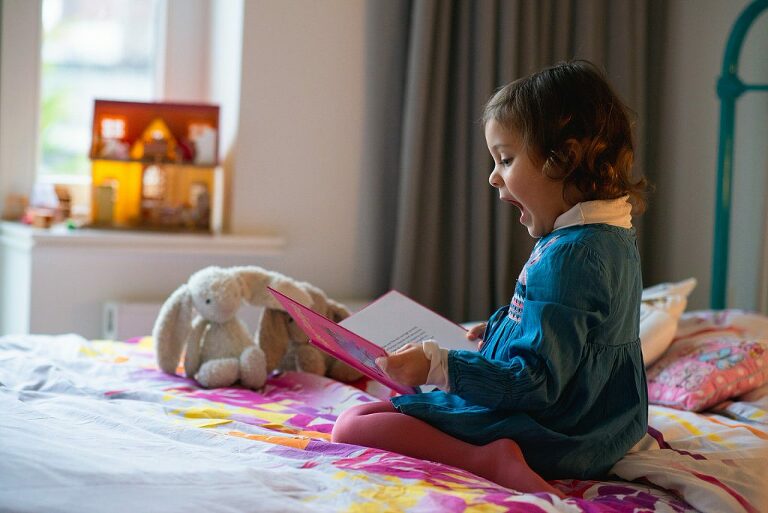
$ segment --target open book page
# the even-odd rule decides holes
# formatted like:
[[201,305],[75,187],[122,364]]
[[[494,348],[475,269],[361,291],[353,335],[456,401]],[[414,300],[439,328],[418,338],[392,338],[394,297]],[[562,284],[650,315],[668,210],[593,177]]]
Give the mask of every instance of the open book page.
[[[384,348],[390,354],[409,343],[415,344],[427,340],[434,340],[443,348],[449,349],[477,351],[477,343],[467,340],[465,328],[447,319],[396,290],[392,290],[338,324]],[[437,388],[431,385],[422,385],[419,389],[424,393]]]
[[392,290],[353,315],[343,320],[339,324],[385,349],[388,353],[392,353],[407,343],[418,343],[432,338],[442,347],[450,349],[477,350],[477,343],[466,340],[466,329],[447,319],[397,291]]
[[273,289],[268,287],[268,289],[282,305],[308,337],[311,344],[323,351],[355,368],[365,375],[379,382],[400,393],[415,393],[417,389],[397,383],[379,369],[375,362],[375,358],[388,355],[384,349],[321,315],[320,314]]

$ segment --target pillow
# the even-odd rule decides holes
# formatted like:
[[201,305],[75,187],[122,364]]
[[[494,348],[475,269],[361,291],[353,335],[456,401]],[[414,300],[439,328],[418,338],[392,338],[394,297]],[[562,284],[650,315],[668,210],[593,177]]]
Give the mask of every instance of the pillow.
[[663,283],[644,289],[641,298],[643,302],[652,302],[660,300],[670,296],[679,296],[687,298],[696,286],[698,281],[694,278],[690,278],[677,282],[669,282]]
[[683,310],[687,300],[678,296],[668,297],[666,302],[673,310],[668,309],[656,304],[641,303],[640,318],[640,339],[644,363],[646,368],[655,362],[667,349],[674,338],[678,326],[679,316],[674,312],[681,306]]
[[695,278],[690,278],[679,282],[662,283],[643,290],[640,317],[640,336],[644,363],[647,368],[658,359],[668,348],[675,336],[678,326],[678,322],[687,304],[687,297],[695,287],[697,282]]
[[731,336],[736,335],[741,338],[768,338],[768,316],[754,312],[749,312],[737,309],[728,309],[724,310],[703,310],[684,313],[680,319],[676,336],[680,338],[691,338],[696,337],[704,339],[720,334]]
[[744,339],[725,336],[719,336],[704,340],[688,339],[674,343],[663,357],[647,371],[649,402],[660,405],[691,411],[702,411],[726,399],[744,394],[757,388],[768,382],[768,340]]

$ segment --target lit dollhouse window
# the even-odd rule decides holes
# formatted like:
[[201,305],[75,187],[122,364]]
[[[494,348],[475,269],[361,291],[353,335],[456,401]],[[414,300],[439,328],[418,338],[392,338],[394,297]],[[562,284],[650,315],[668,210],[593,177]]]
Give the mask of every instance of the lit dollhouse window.
[[203,165],[212,163],[216,161],[216,146],[217,134],[215,129],[206,123],[190,123],[188,130],[188,137],[195,147],[196,157],[196,162]]
[[[158,83],[156,55],[160,55],[164,37],[161,20],[166,0],[42,0],[42,50],[40,128],[40,174],[50,176],[82,176],[86,181],[91,173],[88,155],[92,136],[91,125],[95,98],[147,101],[157,98],[156,84]],[[121,120],[109,119],[100,127],[107,139],[119,140],[126,126]]]
[[201,123],[190,123],[188,129],[188,136],[190,140],[194,140],[204,135],[208,131],[212,129],[210,125],[206,123]]
[[165,199],[166,191],[166,185],[165,174],[162,168],[155,165],[151,165],[146,168],[143,173],[143,197],[147,199],[157,200],[161,200]]
[[117,118],[104,118],[101,122],[101,137],[107,139],[123,139],[125,136],[125,120]]

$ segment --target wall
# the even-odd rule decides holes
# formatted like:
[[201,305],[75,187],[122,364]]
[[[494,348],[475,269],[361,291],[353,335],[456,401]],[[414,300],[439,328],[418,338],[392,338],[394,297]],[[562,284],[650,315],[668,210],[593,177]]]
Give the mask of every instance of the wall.
[[238,233],[275,231],[287,240],[285,257],[277,270],[298,278],[313,282],[335,297],[365,297],[369,292],[369,276],[359,255],[366,238],[358,235],[361,211],[358,190],[364,175],[362,144],[364,90],[364,40],[365,2],[353,0],[332,0],[297,2],[262,0],[258,2],[245,2],[240,117],[237,147],[234,154],[235,173],[232,190],[233,202],[231,228]]
[[[737,307],[761,311],[768,314],[768,288],[759,279],[761,266],[764,275],[768,270],[768,253],[763,250],[762,240],[768,228],[768,146],[768,92],[752,92],[744,95],[737,101],[734,160],[734,206],[731,225],[730,244],[732,250],[729,265],[730,285],[728,289],[728,303]],[[768,59],[765,54],[768,47],[768,11],[764,11],[762,15],[754,22],[743,47],[740,63],[740,74],[746,83],[768,84]]]
[[[724,2],[717,0],[676,0],[667,2],[668,17],[663,44],[658,45],[664,50],[659,118],[658,169],[654,169],[656,192],[652,195],[648,215],[650,223],[658,227],[648,234],[652,242],[644,257],[654,259],[651,276],[646,276],[646,282],[677,280],[693,276],[700,282],[690,299],[690,308],[708,308],[710,283],[719,107],[715,89],[716,79],[720,74],[725,43],[733,22],[748,2],[744,0]],[[733,227],[742,227],[743,235],[735,233],[732,239],[730,291],[731,305],[752,309],[756,303],[755,278],[760,257],[755,233],[759,228],[761,209],[749,205],[765,196],[766,163],[758,164],[761,150],[758,142],[744,143],[747,130],[759,117],[763,128],[757,131],[765,135],[766,103],[753,95],[739,101],[737,134],[742,134],[742,143],[736,149]],[[767,15],[763,14],[754,25],[742,55],[742,69],[749,78],[768,83],[768,59],[758,57],[757,49],[768,47]],[[755,214],[748,214],[744,204]]]

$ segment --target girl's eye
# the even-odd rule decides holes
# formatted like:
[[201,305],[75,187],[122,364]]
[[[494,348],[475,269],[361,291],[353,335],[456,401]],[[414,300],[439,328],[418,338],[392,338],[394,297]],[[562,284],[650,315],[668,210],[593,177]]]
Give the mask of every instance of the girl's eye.
[[513,159],[511,158],[500,159],[500,164],[506,167],[510,166],[512,162]]

